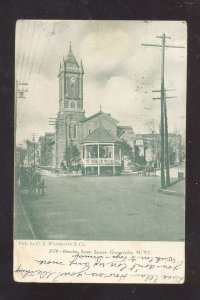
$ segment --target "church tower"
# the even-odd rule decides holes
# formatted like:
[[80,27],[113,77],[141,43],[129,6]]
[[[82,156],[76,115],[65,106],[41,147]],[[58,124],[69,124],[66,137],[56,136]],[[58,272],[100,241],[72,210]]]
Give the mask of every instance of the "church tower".
[[69,51],[67,55],[60,64],[59,69],[58,75],[59,83],[59,111],[57,115],[58,123],[56,131],[57,149],[57,166],[59,167],[62,162],[65,161],[64,155],[66,148],[72,145],[76,145],[79,150],[80,146],[80,123],[85,117],[85,113],[83,107],[83,78],[84,72],[82,62],[78,63],[75,57],[70,43]]
[[75,111],[83,111],[83,76],[84,72],[82,64],[82,62],[80,62],[80,66],[78,63],[73,53],[71,48],[71,44],[70,43],[69,53],[68,51],[67,57],[63,59],[62,63],[60,63],[59,74],[58,72],[59,84],[59,112],[66,111],[72,112]]

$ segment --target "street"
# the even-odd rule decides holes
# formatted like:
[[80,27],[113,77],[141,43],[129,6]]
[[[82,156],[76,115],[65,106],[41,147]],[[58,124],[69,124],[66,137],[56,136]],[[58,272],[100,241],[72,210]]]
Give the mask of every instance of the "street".
[[[184,197],[178,197],[162,194],[158,192],[160,184],[160,176],[155,176],[146,177],[134,175],[129,176],[109,177],[98,177],[66,176],[60,177],[44,176],[45,183],[46,187],[44,196],[37,199],[28,199],[25,191],[15,202],[15,239],[28,239],[71,240],[124,240],[175,241],[184,240]],[[184,187],[184,180],[180,183]]]

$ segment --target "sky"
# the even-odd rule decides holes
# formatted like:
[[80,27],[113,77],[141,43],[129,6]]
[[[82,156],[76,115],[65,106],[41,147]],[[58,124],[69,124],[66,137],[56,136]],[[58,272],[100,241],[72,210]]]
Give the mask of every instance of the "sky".
[[[101,104],[102,111],[110,114],[119,121],[119,125],[127,125],[132,126],[135,133],[150,133],[152,129],[159,132],[160,114],[160,100],[153,100],[154,97],[160,98],[160,93],[153,93],[152,90],[160,90],[161,78],[161,48],[144,46],[141,43],[156,44],[161,44],[161,39],[156,37],[164,33],[171,38],[166,40],[166,45],[184,46],[186,48],[165,48],[165,88],[175,90],[167,92],[167,96],[176,98],[169,98],[167,102],[169,132],[179,131],[181,133],[185,133],[186,99],[187,50],[187,24],[181,21],[75,21],[19,20],[16,25],[16,42],[15,53],[16,59],[15,78],[18,83],[18,89],[27,88],[24,99],[17,97],[17,126],[16,139],[18,144],[35,134],[36,138],[46,132],[54,132],[54,127],[49,125],[49,118],[57,116],[59,102],[58,93],[58,71],[60,62],[66,57],[71,43],[73,52],[78,62],[82,59],[85,74],[84,75],[83,98],[86,117],[98,112]],[[27,82],[27,86],[20,85]]]

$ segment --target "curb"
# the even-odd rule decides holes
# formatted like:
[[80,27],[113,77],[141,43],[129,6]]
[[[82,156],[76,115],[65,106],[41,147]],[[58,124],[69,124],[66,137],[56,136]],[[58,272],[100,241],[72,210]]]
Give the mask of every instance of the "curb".
[[183,193],[179,193],[172,190],[163,189],[159,189],[158,192],[169,195],[174,196],[181,197],[185,197],[185,194]]

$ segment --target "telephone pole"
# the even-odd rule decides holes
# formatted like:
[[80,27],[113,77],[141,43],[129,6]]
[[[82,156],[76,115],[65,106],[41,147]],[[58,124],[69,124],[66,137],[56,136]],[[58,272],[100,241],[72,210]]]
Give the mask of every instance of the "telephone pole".
[[29,136],[33,139],[30,142],[30,144],[27,144],[27,150],[28,160],[28,164],[31,164],[32,162],[32,157],[33,159],[33,163],[34,169],[35,171],[36,163],[36,143],[35,138],[38,138],[39,134],[37,133],[30,133]]
[[168,138],[168,126],[167,109],[167,104],[166,93],[166,89],[164,92],[164,119],[165,129],[164,127],[165,131],[165,157],[166,173],[166,187],[169,187],[170,185],[170,170],[169,159],[169,155]]
[[21,88],[21,86],[27,86],[28,84],[29,83],[19,82],[17,79],[16,82],[16,86],[15,91],[16,103],[17,105],[17,100],[20,99],[25,99],[26,97],[25,98],[25,93],[29,91],[28,90],[27,88]]
[[[18,100],[21,99],[26,99],[25,94],[24,96],[25,92],[28,92],[28,89],[21,88],[21,86],[27,86],[28,84],[23,82],[19,82],[16,78],[15,85],[15,104],[14,115],[15,131],[15,135],[16,135],[17,119],[17,112]],[[16,141],[15,142],[16,144]]]
[[[166,187],[169,187],[170,185],[170,168],[169,159],[168,134],[168,126],[167,109],[167,99],[172,98],[176,98],[176,96],[166,96],[166,92],[169,91],[175,91],[175,89],[170,89],[166,90],[165,88],[164,93],[164,139],[165,155],[165,159],[164,159],[166,170]],[[161,100],[161,97],[155,97],[157,98],[153,98],[153,100],[157,100],[157,99]],[[161,90],[153,90],[153,92],[161,92]]]
[[164,111],[165,106],[164,102],[165,102],[165,56],[165,48],[185,48],[182,46],[176,46],[166,45],[166,39],[171,39],[171,37],[167,36],[166,36],[164,32],[161,36],[156,36],[156,37],[161,39],[161,45],[159,44],[150,44],[142,43],[142,46],[146,46],[157,47],[161,48],[161,120],[160,124],[161,124],[160,128],[161,144],[161,189],[165,189],[166,187],[165,174],[165,124],[164,119],[165,109]]

